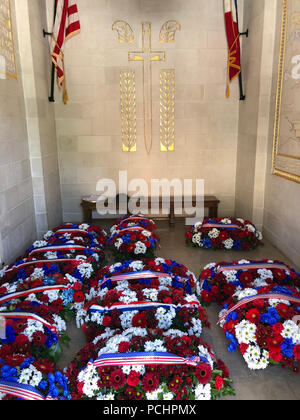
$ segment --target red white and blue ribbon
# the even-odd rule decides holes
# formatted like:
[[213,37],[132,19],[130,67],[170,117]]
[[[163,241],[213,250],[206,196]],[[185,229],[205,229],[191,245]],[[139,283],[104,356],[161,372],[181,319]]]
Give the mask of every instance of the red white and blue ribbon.
[[248,230],[245,227],[233,224],[226,224],[208,223],[203,223],[201,227],[204,228],[208,228],[225,229],[233,229],[244,230]]
[[[49,246],[33,249],[35,250],[31,251],[29,255],[33,255],[37,253],[48,252],[53,251],[51,252],[62,251],[82,251],[86,249],[86,247],[85,246],[73,245],[60,245],[58,246]],[[88,248],[94,251],[96,251],[96,248]]]
[[74,229],[68,228],[70,229],[66,228],[64,229],[60,229],[54,232],[54,236],[56,234],[75,233],[77,233],[85,235],[89,235],[87,234],[90,233],[84,230],[75,228]]
[[93,362],[89,363],[88,366],[93,366],[98,368],[102,367],[117,366],[132,366],[155,365],[184,365],[191,366],[195,367],[201,363],[201,359],[196,356],[189,358],[184,358],[173,354],[161,352],[143,352],[139,353],[117,353],[105,354],[101,355],[98,359]]
[[224,266],[220,266],[216,268],[217,273],[228,271],[250,270],[267,269],[277,269],[287,271],[291,272],[290,271],[290,270],[285,264],[258,262],[254,263],[244,264],[231,264]]
[[120,226],[121,230],[124,224],[132,222],[133,224],[136,221],[141,221],[150,222],[149,218],[138,216],[135,217],[127,218],[123,220],[120,224]]
[[6,270],[5,273],[7,273],[13,271],[18,271],[25,267],[32,265],[48,264],[53,265],[53,264],[67,262],[65,263],[76,262],[81,263],[86,261],[84,260],[70,259],[64,258],[66,259],[56,259],[38,260],[34,260],[30,261],[17,265],[16,265],[11,268]]
[[258,300],[262,300],[266,299],[271,300],[282,300],[287,301],[292,303],[296,303],[300,304],[300,297],[297,297],[284,294],[269,293],[267,294],[260,294],[246,298],[243,299],[231,308],[226,311],[220,319],[218,323],[219,323],[225,320],[229,314],[246,305],[254,301]]
[[157,309],[161,308],[169,310],[172,309],[179,310],[183,308],[196,307],[200,308],[200,303],[196,301],[192,301],[183,305],[167,304],[156,302],[134,302],[127,304],[118,303],[114,304],[110,307],[104,307],[97,305],[92,305],[88,310],[88,312],[95,313],[110,313],[116,310],[121,312],[134,311],[139,311]]
[[1,380],[0,381],[0,393],[6,394],[9,395],[26,400],[34,400],[38,401],[45,400],[50,400],[53,398],[49,397],[45,398],[42,394],[33,387],[29,385],[20,384],[18,383]]
[[[141,271],[143,272],[138,272],[126,273],[110,277],[104,276],[102,282],[98,283],[100,287],[104,285],[105,283],[109,281],[116,282],[127,281],[136,280],[151,279],[170,278],[174,277],[170,274],[157,272],[147,271]],[[185,282],[189,280],[188,278],[178,277],[178,281],[181,282]]]
[[45,320],[36,314],[29,312],[19,312],[13,311],[1,312],[0,310],[0,317],[6,319],[17,319],[32,320],[40,323],[50,330],[58,336],[58,333],[56,327]]
[[107,242],[109,243],[110,242],[115,239],[116,239],[120,236],[127,235],[125,234],[130,234],[133,232],[138,232],[140,233],[147,230],[147,229],[141,227],[137,227],[136,226],[132,227],[126,228],[117,232],[110,237]]
[[21,291],[7,294],[0,297],[0,305],[5,303],[6,302],[17,299],[34,294],[43,293],[49,291],[57,291],[70,289],[73,286],[69,285],[54,285],[52,286],[43,286],[31,289]]

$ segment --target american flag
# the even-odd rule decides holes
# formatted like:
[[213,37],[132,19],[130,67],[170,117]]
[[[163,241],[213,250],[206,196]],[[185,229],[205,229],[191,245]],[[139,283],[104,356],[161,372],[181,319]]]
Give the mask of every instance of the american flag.
[[227,97],[229,97],[229,84],[240,74],[241,70],[241,56],[240,47],[239,32],[237,18],[237,0],[224,0],[225,24],[226,31],[228,44],[228,76]]
[[56,14],[51,44],[50,48],[53,62],[57,71],[58,83],[60,87],[65,86],[64,97],[65,104],[68,99],[66,88],[65,77],[64,48],[65,42],[70,38],[80,32],[80,24],[76,0],[56,0]]

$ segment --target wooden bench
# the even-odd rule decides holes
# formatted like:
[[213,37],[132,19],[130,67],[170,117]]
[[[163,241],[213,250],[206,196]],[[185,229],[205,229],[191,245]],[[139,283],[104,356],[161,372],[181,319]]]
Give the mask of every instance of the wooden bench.
[[[83,221],[89,223],[93,224],[93,212],[97,210],[97,201],[93,200],[88,197],[84,197],[81,204],[83,211]],[[209,210],[209,217],[213,218],[218,217],[218,208],[220,201],[214,196],[204,196],[204,207]],[[175,227],[175,218],[184,218],[187,216],[175,214],[175,202],[174,197],[171,197],[170,204],[170,212],[168,216],[169,223],[171,227]],[[161,210],[163,201],[163,200],[161,196],[157,201]],[[152,201],[151,197],[148,197],[148,208],[151,208],[151,201]],[[196,199],[197,198],[193,197],[192,202],[193,207],[197,206],[196,205]],[[185,204],[183,199],[182,206]],[[116,217],[120,217],[117,214]],[[156,216],[160,218],[162,217]]]

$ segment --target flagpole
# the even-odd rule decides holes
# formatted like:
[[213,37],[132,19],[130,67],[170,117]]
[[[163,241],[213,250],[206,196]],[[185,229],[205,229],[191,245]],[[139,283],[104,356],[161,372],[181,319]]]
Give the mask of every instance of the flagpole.
[[[54,63],[52,63],[51,76],[51,90],[49,98],[49,102],[55,102],[54,94],[55,76],[55,67]],[[54,24],[55,22],[57,10],[57,0],[54,0]],[[44,37],[48,36],[52,36],[52,33],[44,31],[46,30],[44,28],[43,33]]]
[[[244,93],[243,86],[242,71],[240,71],[239,76],[239,80],[240,96],[240,100],[243,101],[247,98],[246,97]],[[236,15],[238,30],[239,31],[239,20],[238,9],[237,0],[233,0],[235,1],[236,9]],[[239,32],[239,36],[245,36],[248,38],[249,33],[248,29],[246,32],[241,33]]]
[[[55,102],[54,94],[55,76],[55,67],[54,63],[52,63],[51,78],[51,91],[49,99],[49,102]],[[54,0],[54,24],[55,22],[57,10],[57,2],[58,1]]]

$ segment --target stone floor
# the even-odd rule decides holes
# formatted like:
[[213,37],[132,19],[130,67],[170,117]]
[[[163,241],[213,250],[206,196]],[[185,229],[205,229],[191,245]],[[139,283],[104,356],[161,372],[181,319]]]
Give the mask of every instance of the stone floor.
[[[227,341],[221,329],[217,324],[219,306],[213,305],[207,309],[211,326],[210,330],[204,329],[203,337],[213,348],[218,358],[222,359],[228,367],[236,390],[236,397],[230,399],[243,400],[300,400],[300,375],[278,367],[270,367],[263,371],[249,371],[239,351],[231,355],[227,350]],[[265,246],[253,251],[245,253],[220,251],[210,251],[186,248],[184,238],[185,226],[183,221],[178,221],[173,229],[169,227],[167,222],[159,221],[157,232],[161,239],[161,248],[156,255],[165,258],[171,258],[185,265],[198,277],[202,267],[211,262],[228,261],[245,258],[250,259],[260,259],[265,258],[278,259],[292,266],[294,265],[277,249],[265,240]],[[71,339],[70,349],[64,351],[60,363],[61,368],[65,367],[85,344],[85,339],[81,331],[77,329],[73,322],[68,327],[68,334]]]

